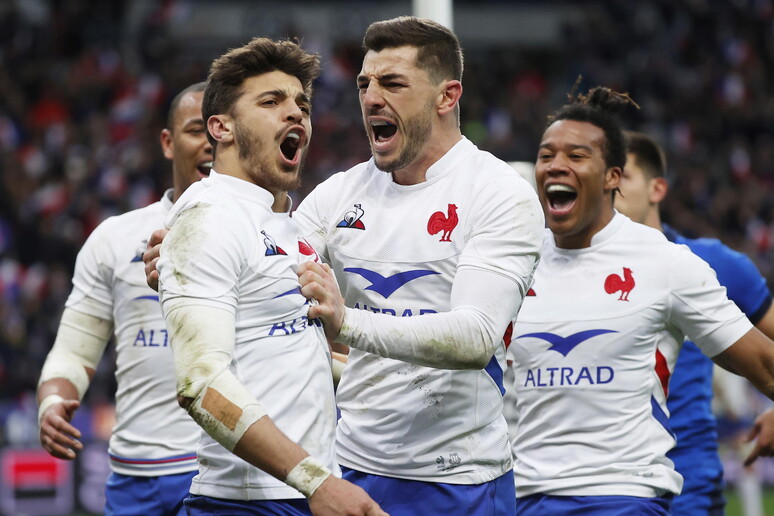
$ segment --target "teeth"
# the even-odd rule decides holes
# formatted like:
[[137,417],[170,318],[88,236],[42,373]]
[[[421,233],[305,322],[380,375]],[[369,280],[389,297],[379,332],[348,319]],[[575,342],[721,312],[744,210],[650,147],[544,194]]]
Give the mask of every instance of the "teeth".
[[212,168],[213,164],[213,162],[211,161],[207,162],[205,162],[200,165],[200,166],[208,168]]
[[300,136],[297,132],[293,131],[289,133],[288,132],[287,138],[291,138],[296,140],[300,140]]
[[546,190],[547,193],[555,193],[560,192],[575,193],[575,189],[567,185],[561,184],[552,184],[547,187]]
[[385,121],[375,121],[370,124],[374,127],[380,126],[384,126],[393,125]]

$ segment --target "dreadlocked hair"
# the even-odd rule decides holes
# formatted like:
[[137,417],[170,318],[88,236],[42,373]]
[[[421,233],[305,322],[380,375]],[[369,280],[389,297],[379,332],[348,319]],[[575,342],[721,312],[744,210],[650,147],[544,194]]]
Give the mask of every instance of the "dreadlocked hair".
[[605,141],[602,146],[603,155],[607,167],[618,167],[623,168],[626,162],[626,142],[623,131],[616,115],[629,105],[639,109],[639,105],[626,93],[620,93],[606,87],[598,86],[592,88],[585,94],[577,92],[582,77],[578,77],[567,97],[569,102],[548,117],[547,127],[558,120],[569,120],[590,123],[602,129],[605,135]]

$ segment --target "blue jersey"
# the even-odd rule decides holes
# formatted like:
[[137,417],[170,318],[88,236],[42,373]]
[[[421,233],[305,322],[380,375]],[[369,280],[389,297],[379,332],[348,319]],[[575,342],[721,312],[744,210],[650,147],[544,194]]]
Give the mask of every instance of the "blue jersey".
[[[686,341],[679,354],[670,382],[667,404],[670,415],[670,425],[677,437],[677,446],[667,455],[674,461],[676,470],[685,476],[684,494],[690,493],[697,480],[702,484],[713,478],[722,480],[722,467],[717,450],[717,431],[715,419],[711,411],[713,362],[702,353],[694,343]],[[664,233],[670,241],[687,246],[715,270],[719,283],[726,287],[728,296],[747,316],[753,324],[757,323],[771,305],[772,299],[766,282],[750,259],[745,255],[731,249],[718,240],[709,238],[689,239],[679,234],[673,229],[664,225]],[[699,472],[703,479],[694,479],[694,472]]]

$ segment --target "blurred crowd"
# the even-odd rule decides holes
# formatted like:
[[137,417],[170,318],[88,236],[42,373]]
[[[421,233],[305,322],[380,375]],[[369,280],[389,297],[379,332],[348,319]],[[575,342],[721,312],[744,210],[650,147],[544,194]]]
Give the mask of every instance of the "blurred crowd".
[[[125,33],[129,1],[0,1],[0,402],[13,403],[32,397],[42,363],[53,342],[64,301],[68,295],[75,255],[92,229],[106,217],[155,202],[171,183],[170,165],[161,155],[159,139],[169,101],[184,86],[205,79],[210,57],[197,56],[173,37],[169,28],[176,22],[175,1],[159,1],[130,37]],[[515,48],[467,46],[462,117],[463,133],[479,146],[508,161],[533,161],[547,113],[560,105],[579,74],[584,89],[599,84],[629,93],[642,109],[624,116],[628,127],[650,133],[663,144],[668,154],[671,188],[663,218],[688,236],[714,236],[750,256],[774,286],[774,0],[654,0],[647,2],[583,1],[581,15],[567,22],[560,41],[548,47]],[[359,41],[335,41],[319,46],[324,69],[314,94],[314,135],[299,199],[321,180],[370,156],[362,130],[354,78],[362,58]],[[87,402],[110,401],[112,373],[108,364],[88,395]],[[298,35],[315,44],[313,34],[267,34],[276,37]]]

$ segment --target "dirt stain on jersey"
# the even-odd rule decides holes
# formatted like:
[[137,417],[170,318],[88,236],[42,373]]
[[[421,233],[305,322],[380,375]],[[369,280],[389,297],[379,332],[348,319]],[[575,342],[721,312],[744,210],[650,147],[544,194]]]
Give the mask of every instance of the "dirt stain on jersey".
[[206,240],[208,228],[204,221],[208,212],[213,206],[209,204],[199,203],[180,213],[174,222],[162,245],[162,254],[166,252],[172,267],[172,274],[180,287],[184,288],[189,282],[189,276],[196,268],[196,264],[191,262],[192,257],[201,247]]

